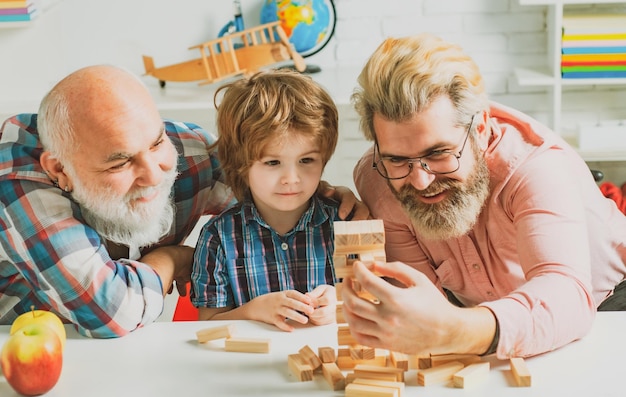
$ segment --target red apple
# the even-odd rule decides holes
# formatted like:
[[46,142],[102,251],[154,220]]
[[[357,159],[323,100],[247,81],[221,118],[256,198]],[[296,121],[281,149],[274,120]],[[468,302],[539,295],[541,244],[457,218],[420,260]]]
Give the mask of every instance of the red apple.
[[63,349],[60,338],[53,329],[43,324],[28,324],[13,333],[6,341],[0,354],[0,363],[4,376],[11,387],[17,392],[26,396],[36,396],[47,392],[55,386],[61,374]]
[[48,326],[57,333],[61,341],[62,347],[64,347],[66,339],[66,332],[63,324],[59,317],[52,312],[44,310],[35,310],[32,306],[30,312],[26,312],[20,315],[14,320],[10,329],[10,333],[11,335],[24,326],[33,323],[46,325]]

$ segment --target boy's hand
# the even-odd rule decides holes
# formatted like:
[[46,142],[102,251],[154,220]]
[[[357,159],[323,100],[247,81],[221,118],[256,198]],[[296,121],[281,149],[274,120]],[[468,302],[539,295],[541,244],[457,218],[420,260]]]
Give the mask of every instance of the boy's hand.
[[336,296],[335,287],[328,285],[321,285],[306,294],[312,299],[312,304],[315,309],[312,314],[309,315],[309,321],[315,325],[322,325],[334,322],[336,318]]
[[294,327],[288,323],[288,319],[303,324],[308,323],[310,315],[314,312],[313,299],[306,295],[294,290],[284,291],[274,292],[259,296],[248,303],[249,307],[249,312],[253,314],[253,319],[277,326],[280,329],[288,332],[293,331]]

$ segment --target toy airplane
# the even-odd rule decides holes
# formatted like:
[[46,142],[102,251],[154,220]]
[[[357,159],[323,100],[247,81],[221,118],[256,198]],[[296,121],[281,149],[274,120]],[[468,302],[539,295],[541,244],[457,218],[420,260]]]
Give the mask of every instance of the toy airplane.
[[201,54],[201,58],[167,66],[156,68],[152,57],[143,55],[145,74],[157,78],[161,87],[168,81],[182,82],[199,81],[199,85],[210,84],[231,77],[239,75],[251,75],[263,67],[291,59],[294,63],[295,69],[301,72],[305,70],[306,66],[303,58],[292,46],[281,26],[279,21],[277,21],[226,35],[226,36],[190,47],[189,49],[198,49]]

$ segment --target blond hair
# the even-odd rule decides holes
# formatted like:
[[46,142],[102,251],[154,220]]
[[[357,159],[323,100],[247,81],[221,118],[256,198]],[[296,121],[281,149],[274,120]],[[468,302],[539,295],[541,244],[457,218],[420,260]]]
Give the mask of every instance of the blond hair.
[[[334,152],[338,138],[338,113],[335,103],[327,92],[309,77],[287,69],[260,72],[248,78],[241,79],[220,87],[216,92],[214,98],[217,110],[218,141],[212,146],[217,147],[219,160],[227,182],[239,201],[243,198],[248,188],[247,176],[253,162],[260,159],[266,146],[270,142],[295,133],[312,137],[319,147],[324,166],[328,161]],[[222,92],[222,99],[218,106],[218,96]]]
[[416,36],[386,39],[372,54],[358,78],[360,87],[356,89],[351,98],[356,110],[361,118],[360,127],[367,139],[374,140],[373,117],[377,114],[390,121],[400,122],[408,120],[411,116],[424,110],[437,98],[444,95],[450,98],[456,109],[456,125],[465,126],[470,124],[473,115],[482,110],[488,110],[489,105],[482,78],[478,66],[458,45],[452,44],[430,34],[421,34]]

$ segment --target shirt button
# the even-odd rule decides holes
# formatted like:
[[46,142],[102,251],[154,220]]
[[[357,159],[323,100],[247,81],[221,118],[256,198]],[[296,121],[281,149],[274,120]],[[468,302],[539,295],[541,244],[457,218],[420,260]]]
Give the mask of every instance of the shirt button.
[[477,270],[481,267],[477,264],[473,264],[473,268],[476,270]]
[[285,251],[289,248],[288,247],[287,243],[284,243],[284,241],[281,245],[281,249]]
[[487,294],[487,295],[491,297],[495,295],[494,294],[492,291],[488,291]]

